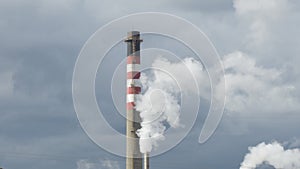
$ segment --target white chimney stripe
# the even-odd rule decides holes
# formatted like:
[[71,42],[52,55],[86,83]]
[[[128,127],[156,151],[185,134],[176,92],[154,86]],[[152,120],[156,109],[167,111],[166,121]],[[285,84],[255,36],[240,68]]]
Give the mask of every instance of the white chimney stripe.
[[136,86],[141,87],[141,83],[139,79],[127,79],[127,87],[136,87],[134,86],[138,87]]
[[127,103],[132,102],[136,101],[135,100],[135,94],[127,94]]
[[140,69],[140,64],[127,64],[127,72],[139,71]]

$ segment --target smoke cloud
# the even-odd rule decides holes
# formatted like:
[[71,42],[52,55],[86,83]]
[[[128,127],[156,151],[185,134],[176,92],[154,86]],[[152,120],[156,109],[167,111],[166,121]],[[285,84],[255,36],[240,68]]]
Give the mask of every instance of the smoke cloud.
[[[202,77],[203,67],[201,63],[192,58],[186,58],[179,62],[170,62],[169,60],[159,57],[153,62],[152,66],[160,69],[152,69],[150,72],[142,73],[141,78],[142,86],[143,90],[141,95],[138,96],[136,108],[139,112],[142,120],[141,127],[137,132],[137,133],[140,138],[140,149],[142,153],[151,152],[153,148],[158,147],[158,141],[164,140],[165,138],[164,134],[168,126],[175,128],[180,127],[184,127],[184,125],[180,123],[180,108],[181,96],[183,93],[196,92],[194,87],[192,87],[190,83],[194,80],[199,80]],[[195,79],[191,72],[197,72],[195,76]]]
[[286,113],[295,111],[299,110],[299,101],[297,97],[295,97],[296,88],[294,85],[287,82],[283,80],[282,75],[285,70],[283,69],[270,68],[266,68],[258,64],[255,59],[251,56],[245,53],[238,51],[225,55],[223,58],[223,62],[225,70],[226,88],[226,108],[231,114],[236,113],[247,115],[257,115],[258,112],[260,116],[269,113],[275,114]]
[[254,147],[250,147],[249,150],[250,152],[244,157],[244,161],[241,164],[241,165],[240,169],[253,169],[264,163],[268,164],[276,168],[277,169],[299,169],[300,167],[300,149],[297,148],[293,149],[284,149],[284,148],[281,144],[277,142],[272,142],[274,143],[267,144],[263,142]]

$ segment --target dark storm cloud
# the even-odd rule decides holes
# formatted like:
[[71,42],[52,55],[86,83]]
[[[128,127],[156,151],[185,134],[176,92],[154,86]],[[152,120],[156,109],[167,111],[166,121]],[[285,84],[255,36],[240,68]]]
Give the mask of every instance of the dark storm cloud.
[[[80,127],[73,108],[71,90],[73,68],[78,54],[82,46],[91,34],[106,22],[121,16],[135,12],[150,11],[160,11],[183,16],[203,29],[221,50],[222,55],[238,50],[244,50],[260,61],[259,64],[269,67],[282,68],[280,64],[284,62],[288,68],[285,74],[283,75],[285,82],[292,82],[298,88],[300,83],[297,79],[300,71],[297,64],[299,55],[297,25],[299,25],[299,10],[291,9],[285,19],[276,24],[272,23],[269,32],[273,33],[272,38],[257,48],[249,48],[244,43],[245,34],[249,33],[246,28],[257,20],[249,18],[237,18],[231,1],[216,0],[186,1],[175,0],[145,2],[140,0],[130,1],[107,1],[62,0],[46,1],[32,0],[26,1],[18,0],[0,1],[0,70],[1,84],[0,105],[0,164],[7,168],[18,168],[39,169],[61,168],[72,169],[76,168],[76,162],[81,159],[97,159],[106,157],[120,161],[120,166],[124,169],[124,159],[116,157],[104,151],[90,141]],[[187,138],[173,150],[163,155],[153,158],[151,162],[152,168],[183,168],[187,166],[194,168],[238,168],[249,145],[255,145],[264,140],[271,140],[275,138],[282,142],[291,137],[297,137],[299,117],[296,112],[290,116],[285,115],[273,117],[253,116],[247,118],[243,116],[233,117],[229,115],[225,116],[216,134],[205,145],[198,145],[197,139],[204,120],[209,102],[205,102],[197,124]],[[97,90],[99,102],[107,112],[106,117],[117,130],[123,132],[124,121],[115,110],[111,111],[112,107],[109,93]],[[115,63],[106,62],[108,72],[103,74],[98,82],[99,86],[110,77],[110,65]],[[110,90],[109,85],[103,85],[106,91]],[[122,47],[117,52],[124,52]],[[287,26],[290,31],[286,31]]]

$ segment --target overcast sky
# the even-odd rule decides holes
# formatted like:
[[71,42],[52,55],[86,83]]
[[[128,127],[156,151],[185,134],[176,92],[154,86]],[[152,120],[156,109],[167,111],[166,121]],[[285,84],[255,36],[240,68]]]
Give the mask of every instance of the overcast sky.
[[[299,148],[300,108],[300,65],[300,30],[300,3],[296,0],[159,0],[148,1],[134,0],[130,1],[116,0],[1,0],[0,6],[0,167],[7,169],[25,168],[30,169],[50,168],[73,169],[92,169],[96,168],[125,169],[125,158],[113,155],[94,144],[83,131],[77,119],[72,100],[72,75],[76,59],[84,43],[95,31],[108,22],[128,14],[139,12],[164,12],[179,16],[191,22],[200,28],[214,44],[222,59],[225,69],[227,99],[224,116],[215,134],[204,144],[198,144],[198,137],[207,113],[209,102],[204,97],[196,124],[186,138],[172,150],[151,159],[151,169],[168,168],[180,169],[184,168],[199,169],[238,169],[248,151],[248,147],[256,145],[262,142],[270,143],[276,140],[287,148]],[[125,44],[120,44],[106,56],[102,73],[97,76],[96,83],[97,100],[104,108],[106,118],[118,131],[124,132],[125,121],[114,109],[111,97],[102,88],[109,90],[112,71],[125,56]],[[172,50],[183,58],[190,54],[183,49],[163,43],[160,47]],[[154,37],[144,36],[143,48],[158,47]],[[115,60],[113,55],[118,55]]]

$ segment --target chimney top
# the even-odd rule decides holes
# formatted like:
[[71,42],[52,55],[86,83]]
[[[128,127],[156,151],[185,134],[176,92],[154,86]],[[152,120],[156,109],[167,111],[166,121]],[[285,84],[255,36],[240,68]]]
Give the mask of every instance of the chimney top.
[[129,31],[131,32],[127,32],[127,39],[126,37],[125,42],[133,41],[137,41],[141,42],[144,40],[140,39],[140,32],[138,31]]

